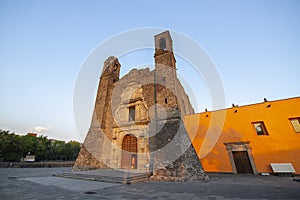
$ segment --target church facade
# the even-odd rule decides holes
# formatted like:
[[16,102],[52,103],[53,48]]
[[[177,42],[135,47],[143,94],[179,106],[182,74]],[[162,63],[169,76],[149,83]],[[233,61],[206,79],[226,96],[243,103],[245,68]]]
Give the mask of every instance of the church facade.
[[74,170],[85,170],[101,168],[109,168],[125,170],[134,170],[146,172],[152,172],[154,177],[169,177],[169,179],[202,179],[205,175],[202,169],[202,166],[192,145],[183,124],[183,117],[194,113],[188,97],[176,74],[176,60],[173,53],[173,42],[169,30],[159,34],[154,37],[155,49],[155,69],[151,71],[147,68],[138,70],[134,69],[120,79],[120,71],[121,65],[116,57],[111,56],[105,61],[99,84],[91,125],[78,157],[74,166]]

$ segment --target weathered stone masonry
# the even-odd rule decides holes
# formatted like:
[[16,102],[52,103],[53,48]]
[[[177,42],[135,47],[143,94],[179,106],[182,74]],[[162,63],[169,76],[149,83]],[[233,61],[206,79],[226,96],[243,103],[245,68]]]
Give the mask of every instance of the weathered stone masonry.
[[168,31],[155,35],[155,70],[151,71],[148,68],[139,70],[134,69],[120,79],[119,76],[121,66],[117,58],[113,57],[109,57],[104,63],[103,71],[101,75],[96,100],[92,121],[90,128],[81,150],[74,166],[74,170],[86,170],[98,168],[131,169],[135,169],[141,171],[153,171],[152,179],[167,180],[180,180],[203,179],[205,176],[200,162],[191,143],[183,124],[182,120],[185,115],[194,113],[193,109],[185,92],[177,77],[176,70],[176,61],[173,52],[173,46],[171,37]]

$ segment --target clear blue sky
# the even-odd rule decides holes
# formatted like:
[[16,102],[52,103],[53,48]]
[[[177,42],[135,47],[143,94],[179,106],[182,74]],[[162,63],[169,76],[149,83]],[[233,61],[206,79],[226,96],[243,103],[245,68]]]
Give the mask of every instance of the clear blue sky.
[[[300,2],[296,0],[232,1],[181,1],[177,3],[173,1],[80,1],[73,0],[65,1],[56,0],[52,1],[25,1],[3,0],[0,3],[0,90],[1,94],[0,103],[0,128],[9,130],[22,134],[35,130],[48,137],[67,140],[79,140],[73,119],[73,93],[74,85],[82,63],[92,50],[99,44],[115,34],[135,28],[144,27],[159,27],[176,30],[192,38],[204,48],[216,65],[222,78],[228,107],[233,103],[242,105],[260,102],[265,98],[272,100],[300,96],[299,78],[300,72]],[[129,68],[134,67],[138,64],[133,55],[119,60],[123,66]],[[206,100],[209,94],[203,94],[203,101],[199,97],[197,112],[201,112],[205,107],[211,108],[210,103]],[[192,87],[197,87],[197,81],[193,80]],[[149,61],[153,61],[153,55],[150,51]]]

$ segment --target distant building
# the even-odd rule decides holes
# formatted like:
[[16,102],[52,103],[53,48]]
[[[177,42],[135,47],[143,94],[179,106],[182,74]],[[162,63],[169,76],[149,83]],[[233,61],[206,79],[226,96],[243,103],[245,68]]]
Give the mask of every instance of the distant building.
[[[265,98],[263,103],[254,104],[243,106],[234,106],[230,108],[222,110],[207,112],[185,116],[185,126],[190,136],[196,133],[193,143],[196,151],[206,172],[254,173],[272,172],[271,163],[290,163],[295,168],[296,174],[300,174],[300,161],[299,157],[300,153],[300,97],[286,99],[273,101],[267,101]],[[217,123],[210,124],[212,120],[212,116],[215,115],[218,121],[218,115],[222,113],[227,115],[223,127]],[[213,135],[221,127],[221,135],[211,150],[208,144],[213,144],[215,138],[217,134]],[[211,137],[205,137],[209,128],[212,132]]]
[[27,135],[35,137],[37,137],[37,134],[35,133],[27,133]]

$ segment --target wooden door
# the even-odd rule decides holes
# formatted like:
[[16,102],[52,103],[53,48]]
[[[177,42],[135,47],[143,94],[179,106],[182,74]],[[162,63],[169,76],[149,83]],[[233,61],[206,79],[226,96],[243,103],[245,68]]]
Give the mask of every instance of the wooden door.
[[251,165],[247,151],[234,151],[232,152],[233,156],[237,171],[237,173],[253,173],[253,169],[252,169]]
[[137,139],[134,135],[128,134],[129,135],[125,135],[122,144],[122,156],[121,167],[127,169],[136,169],[137,167]]

